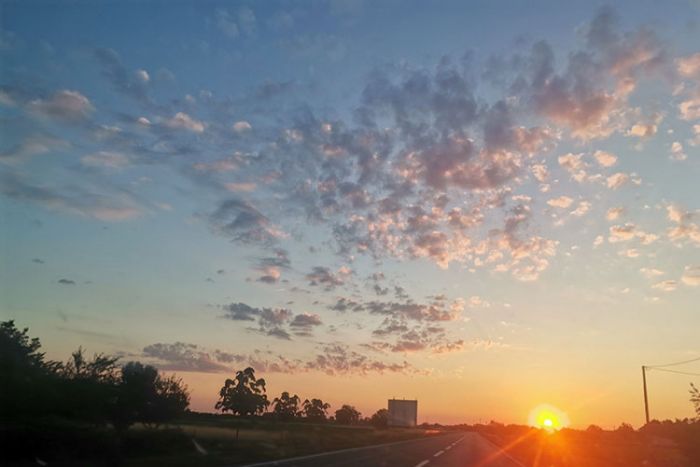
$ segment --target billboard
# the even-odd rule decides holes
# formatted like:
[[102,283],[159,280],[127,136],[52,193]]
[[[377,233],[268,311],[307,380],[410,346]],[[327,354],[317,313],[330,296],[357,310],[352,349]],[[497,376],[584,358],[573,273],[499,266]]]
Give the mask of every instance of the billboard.
[[417,400],[406,400],[388,399],[388,426],[407,427],[415,427],[417,424]]

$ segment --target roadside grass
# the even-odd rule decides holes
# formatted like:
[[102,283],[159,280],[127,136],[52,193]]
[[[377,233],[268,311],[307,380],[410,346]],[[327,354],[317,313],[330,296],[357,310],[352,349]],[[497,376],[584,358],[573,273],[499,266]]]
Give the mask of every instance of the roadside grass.
[[[203,454],[194,449],[187,455],[180,454],[171,458],[158,457],[158,462],[166,462],[173,466],[196,465],[209,466],[232,465],[281,459],[357,447],[394,442],[436,435],[436,432],[419,429],[405,429],[399,428],[381,429],[365,426],[343,426],[331,424],[322,424],[283,422],[260,420],[240,420],[230,417],[202,420],[184,420],[175,426],[191,440],[193,447],[195,442],[207,453]],[[148,459],[129,459],[127,465],[140,467],[156,461],[155,457]],[[144,427],[136,427],[135,430],[148,430]]]
[[245,419],[224,415],[190,413],[175,423],[158,427],[135,425],[121,434],[108,427],[101,427],[51,420],[0,432],[11,443],[10,465],[24,466],[37,465],[36,458],[53,466],[119,466],[142,467],[154,465],[220,467],[267,461],[351,448],[415,439],[440,434],[434,430],[394,428],[379,429],[369,426],[344,426],[331,423],[318,424],[301,422],[284,422],[261,418]]
[[618,433],[614,431],[602,431],[594,433],[577,430],[566,429],[553,433],[524,427],[520,430],[511,430],[504,428],[494,430],[487,428],[476,431],[493,443],[504,448],[506,452],[526,465],[554,465],[564,467],[627,467],[634,466],[657,467],[693,467],[697,465],[685,455],[680,447],[671,440],[657,440],[636,432],[628,433]]

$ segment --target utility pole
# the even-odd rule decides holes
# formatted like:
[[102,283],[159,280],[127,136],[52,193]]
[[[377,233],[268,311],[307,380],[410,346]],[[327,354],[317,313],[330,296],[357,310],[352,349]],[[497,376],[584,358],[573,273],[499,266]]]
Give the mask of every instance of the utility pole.
[[650,421],[649,416],[648,395],[647,394],[646,371],[646,367],[642,366],[643,383],[644,399],[645,410],[646,424],[649,424]]

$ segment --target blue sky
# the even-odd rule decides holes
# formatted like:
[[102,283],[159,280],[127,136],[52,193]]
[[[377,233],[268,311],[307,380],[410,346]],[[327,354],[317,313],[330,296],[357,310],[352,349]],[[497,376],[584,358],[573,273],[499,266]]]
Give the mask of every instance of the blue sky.
[[[524,422],[528,409],[546,401],[568,411],[573,424],[639,422],[639,365],[696,357],[700,276],[699,166],[700,124],[700,9],[693,1],[600,4],[549,2],[21,2],[1,2],[0,59],[0,316],[31,328],[55,358],[64,358],[78,345],[149,362],[184,376],[192,388],[195,409],[210,410],[224,374],[249,363],[268,378],[272,392],[285,390],[328,398],[335,405],[351,401],[366,413],[381,407],[388,396],[420,397],[423,420],[470,421],[487,418]],[[657,374],[651,382],[660,417],[689,416],[685,393],[689,377]]]

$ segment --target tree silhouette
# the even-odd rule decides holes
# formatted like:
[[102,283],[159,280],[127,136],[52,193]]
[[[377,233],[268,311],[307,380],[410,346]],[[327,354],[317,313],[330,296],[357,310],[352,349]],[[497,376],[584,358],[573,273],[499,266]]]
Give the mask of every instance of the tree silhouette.
[[356,424],[360,419],[361,413],[355,409],[355,407],[348,405],[343,405],[341,408],[335,411],[335,418],[336,422],[347,425]]
[[689,393],[690,391],[691,396],[690,400],[694,407],[696,414],[696,420],[700,423],[700,390],[692,383],[690,383],[690,388]]
[[65,364],[45,360],[39,339],[29,337],[27,328],[21,331],[16,328],[13,321],[0,322],[0,414],[4,420],[21,421],[49,418],[67,419],[100,424],[111,422],[116,429],[122,430],[134,423],[158,424],[176,417],[184,413],[189,404],[189,396],[186,386],[178,378],[161,376],[154,367],[131,361],[119,370],[117,363],[118,359],[97,353],[89,360],[85,358],[83,349],[79,348]]
[[388,409],[381,409],[371,416],[370,423],[377,428],[386,428],[388,425]]
[[57,381],[56,372],[60,367],[59,363],[44,360],[44,353],[40,352],[41,344],[39,339],[29,337],[27,328],[20,330],[16,328],[13,320],[0,323],[0,415],[9,419],[27,418],[49,412],[60,403],[60,394],[55,390]]
[[300,407],[299,409],[300,398],[296,395],[290,396],[289,392],[284,391],[278,398],[273,399],[273,413],[281,420],[290,420],[300,416]]
[[115,383],[119,378],[117,365],[118,357],[110,357],[100,353],[93,356],[92,360],[86,361],[83,350],[80,346],[76,351],[71,354],[71,358],[66,364],[61,367],[60,372],[65,378],[77,380],[89,380],[99,382]]
[[186,387],[180,380],[173,377],[164,378],[159,375],[157,369],[149,365],[144,365],[139,362],[129,362],[122,369],[115,404],[112,411],[112,421],[115,427],[121,430],[138,421],[147,424],[159,424],[183,414],[189,403],[189,395]]
[[246,416],[255,415],[263,412],[269,404],[266,394],[265,382],[264,378],[256,379],[254,369],[249,367],[244,370],[237,371],[234,379],[226,379],[224,386],[220,389],[220,400],[216,403],[215,408],[224,412],[228,411],[235,415]]
[[303,402],[303,413],[306,418],[310,421],[322,422],[326,420],[327,411],[331,406],[319,399],[314,399],[308,400],[308,399]]
[[103,423],[110,418],[110,414],[113,410],[112,404],[116,401],[117,397],[119,376],[118,358],[105,356],[104,354],[95,354],[90,361],[85,358],[82,346],[72,354],[71,358],[58,369],[55,385],[55,390],[60,396],[61,404],[56,407],[62,416],[73,419],[86,421],[98,424]]

